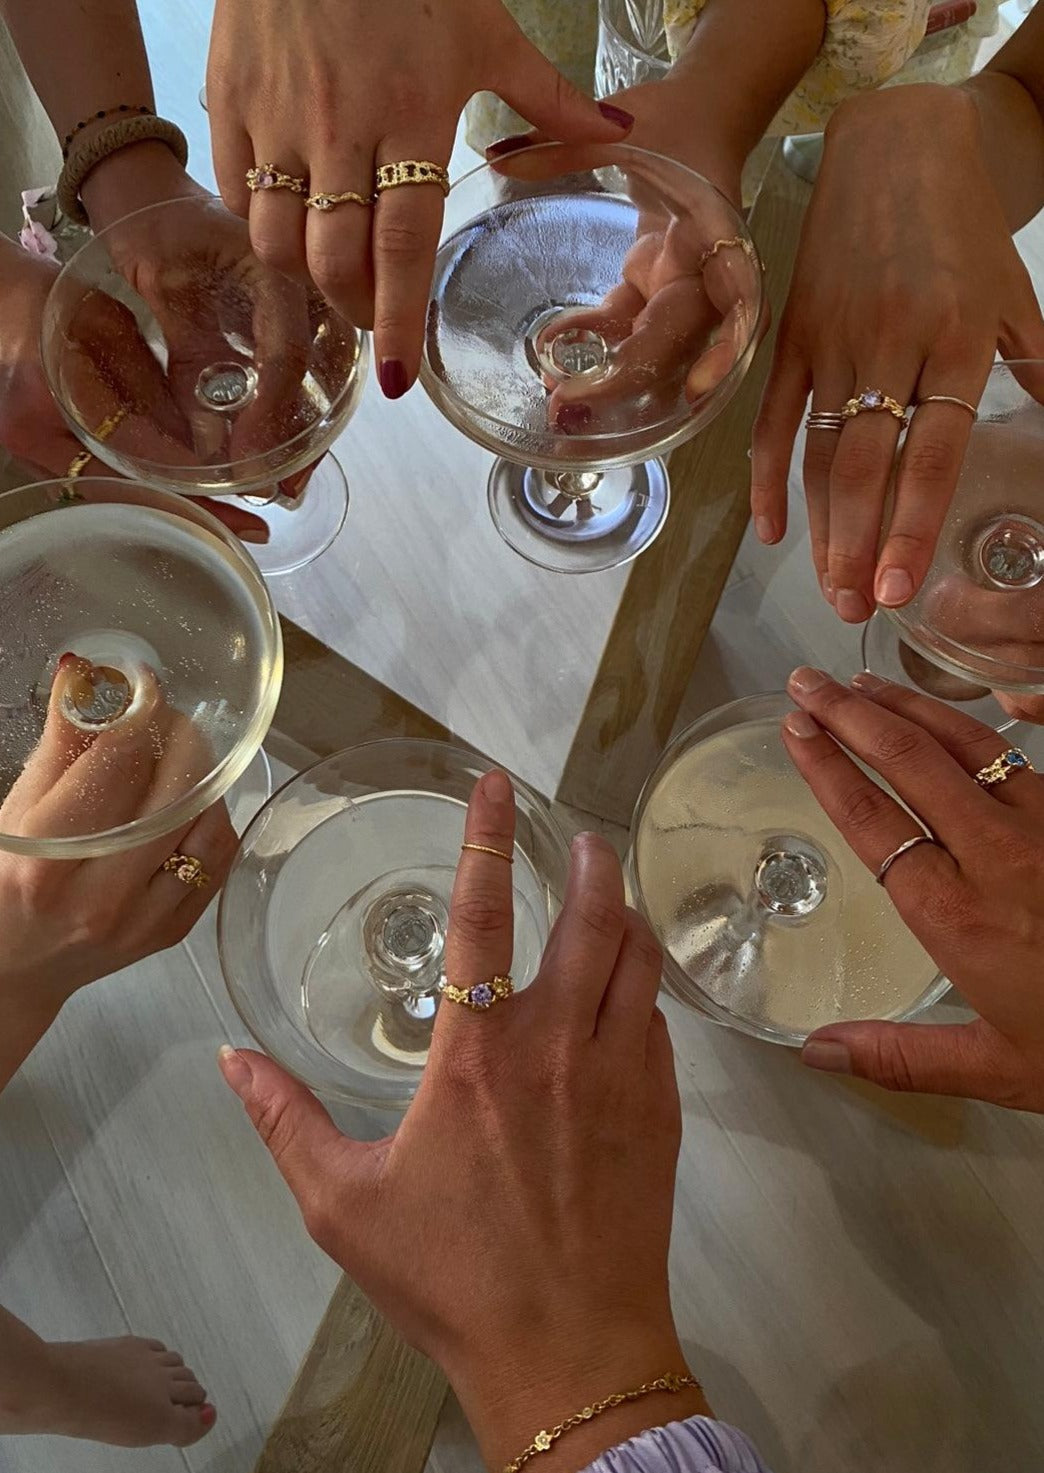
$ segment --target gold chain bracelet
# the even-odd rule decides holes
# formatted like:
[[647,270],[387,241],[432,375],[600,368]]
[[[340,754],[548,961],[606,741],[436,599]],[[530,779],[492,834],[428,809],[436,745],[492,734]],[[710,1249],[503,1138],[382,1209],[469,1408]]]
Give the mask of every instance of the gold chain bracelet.
[[668,1373],[633,1390],[616,1393],[590,1405],[549,1430],[540,1430],[526,1449],[513,1461],[504,1466],[503,1473],[518,1473],[536,1455],[550,1451],[556,1441],[568,1432],[600,1415],[621,1405],[658,1392],[677,1393],[687,1388],[701,1390],[697,1380],[690,1374],[681,1375]]

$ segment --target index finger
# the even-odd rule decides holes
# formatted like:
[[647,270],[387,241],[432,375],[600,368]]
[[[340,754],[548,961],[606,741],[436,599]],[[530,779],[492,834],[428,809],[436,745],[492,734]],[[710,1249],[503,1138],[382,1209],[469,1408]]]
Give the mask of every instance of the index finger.
[[[485,775],[476,786],[468,806],[464,838],[465,847],[460,858],[450,906],[446,945],[446,977],[449,984],[468,992],[510,972],[514,946],[512,859],[514,853],[515,805],[511,781],[503,771],[496,770]],[[439,1009],[437,1028],[445,1027],[445,1014],[460,1014],[460,1006],[443,1004]]]

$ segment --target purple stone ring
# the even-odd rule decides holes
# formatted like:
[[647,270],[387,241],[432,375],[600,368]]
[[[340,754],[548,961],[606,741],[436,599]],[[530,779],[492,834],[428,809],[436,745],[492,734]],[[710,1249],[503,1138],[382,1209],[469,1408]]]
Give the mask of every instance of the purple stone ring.
[[440,987],[441,994],[451,1001],[474,1011],[483,1012],[487,1011],[497,1003],[508,998],[513,994],[514,986],[511,977],[507,975],[498,975],[467,988],[456,987],[444,979]]
[[284,189],[300,195],[308,195],[307,182],[304,178],[288,174],[271,162],[252,167],[247,171],[246,180],[249,189],[253,193]]
[[848,400],[841,412],[842,418],[847,421],[863,413],[887,413],[896,418],[904,429],[908,426],[909,420],[907,409],[895,399],[879,389],[865,388],[859,394]]

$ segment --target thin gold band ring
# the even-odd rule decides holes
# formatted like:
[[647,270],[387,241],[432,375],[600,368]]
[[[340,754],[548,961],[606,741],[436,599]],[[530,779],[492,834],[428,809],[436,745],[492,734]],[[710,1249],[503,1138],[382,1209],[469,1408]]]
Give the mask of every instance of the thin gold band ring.
[[509,864],[513,864],[514,860],[514,855],[489,846],[470,843],[464,843],[461,847],[462,851],[470,851],[488,854],[506,860]]

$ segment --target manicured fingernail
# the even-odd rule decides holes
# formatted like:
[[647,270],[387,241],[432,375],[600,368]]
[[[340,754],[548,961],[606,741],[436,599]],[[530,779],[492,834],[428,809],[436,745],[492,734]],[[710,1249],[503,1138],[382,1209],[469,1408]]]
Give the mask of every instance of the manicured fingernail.
[[574,836],[570,845],[571,851],[574,855],[584,850],[597,837],[592,831],[581,831]]
[[768,516],[757,516],[754,523],[756,535],[762,543],[771,544],[777,540],[776,530],[773,521]]
[[829,682],[830,677],[824,671],[811,667],[799,667],[792,672],[788,682],[788,687],[804,694],[811,694]]
[[807,1041],[802,1049],[801,1056],[802,1063],[811,1069],[840,1074],[852,1074],[852,1062],[849,1049],[845,1044],[832,1040],[818,1040],[813,1038]]
[[599,110],[606,119],[621,128],[629,130],[633,127],[635,120],[634,115],[608,102],[603,101],[598,103]]
[[581,403],[566,403],[559,409],[556,418],[556,425],[563,432],[569,434],[581,432],[588,426],[591,420],[591,410],[588,405]]
[[200,1419],[203,1424],[208,1427],[213,1425],[216,1420],[217,1413],[215,1408],[209,1404],[205,1404],[200,1410]]
[[823,573],[820,579],[820,584],[822,592],[827,601],[833,604],[834,600],[834,593],[832,584],[828,573]]
[[868,671],[856,673],[851,679],[851,685],[857,690],[868,693],[874,693],[887,687],[889,682]]
[[264,528],[246,528],[237,534],[240,541],[252,545],[266,545],[270,539],[269,529],[266,525]]
[[834,605],[839,615],[844,621],[853,623],[862,622],[869,618],[872,611],[867,599],[860,593],[854,590],[844,589],[837,591],[834,596]]
[[532,135],[522,134],[507,136],[495,142],[486,148],[485,155],[488,159],[498,158],[510,153],[532,146],[533,140]]
[[381,361],[378,372],[378,378],[381,389],[386,398],[393,400],[400,398],[406,393],[409,385],[405,368],[402,362],[394,359],[386,360]]
[[884,570],[877,578],[875,593],[879,602],[887,606],[894,607],[907,603],[914,593],[913,579],[905,569],[892,567]]
[[78,658],[75,653],[65,652],[60,657],[57,664],[57,670],[62,670],[68,667],[71,663],[75,663]]
[[502,802],[508,801],[512,794],[512,787],[509,779],[505,773],[499,769],[493,771],[486,775],[483,785],[485,794],[493,801]]
[[784,721],[784,727],[790,735],[800,739],[809,739],[820,734],[821,729],[816,721],[806,712],[801,711],[788,714]]
[[219,1050],[218,1059],[220,1069],[227,1084],[241,1098],[249,1088],[253,1079],[253,1072],[245,1058],[236,1050],[224,1044]]

